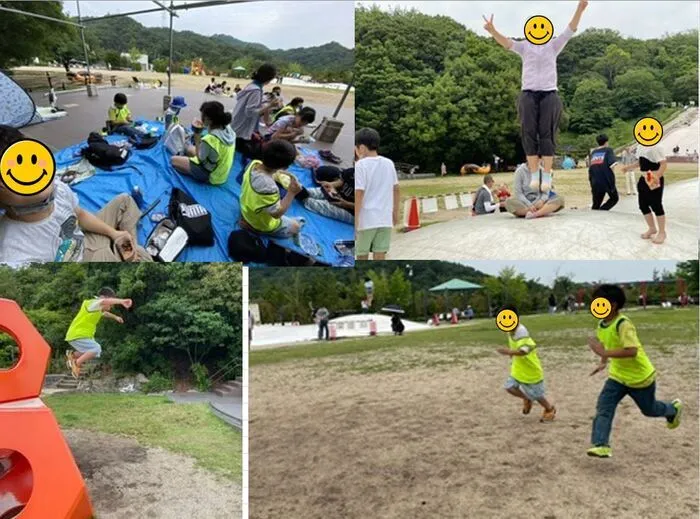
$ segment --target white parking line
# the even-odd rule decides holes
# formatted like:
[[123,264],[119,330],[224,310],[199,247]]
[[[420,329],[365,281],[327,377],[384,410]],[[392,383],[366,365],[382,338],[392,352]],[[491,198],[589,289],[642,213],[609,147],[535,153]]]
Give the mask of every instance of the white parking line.
[[78,104],[73,103],[69,104],[64,104],[63,107],[66,108],[72,108],[77,107],[80,105]]

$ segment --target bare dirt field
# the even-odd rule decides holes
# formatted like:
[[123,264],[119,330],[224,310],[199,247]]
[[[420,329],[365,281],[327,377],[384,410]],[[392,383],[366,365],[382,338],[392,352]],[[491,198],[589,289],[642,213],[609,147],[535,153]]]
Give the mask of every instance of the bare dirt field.
[[[403,347],[251,367],[250,462],[250,518],[508,518],[519,517],[553,519],[614,517],[623,519],[698,518],[698,361],[696,344],[676,344],[648,351],[658,371],[657,394],[660,399],[681,398],[685,404],[683,422],[679,429],[668,430],[663,419],[644,418],[629,397],[618,406],[611,442],[614,456],[610,459],[593,459],[586,456],[597,397],[606,375],[588,376],[596,362],[586,349],[551,348],[540,353],[545,371],[548,395],[559,409],[555,423],[539,424],[539,409],[524,417],[520,402],[501,389],[509,371],[508,361],[485,345],[462,348],[456,355],[448,343],[433,349]],[[579,335],[589,330],[575,329],[565,332]]]
[[[342,90],[331,89],[320,87],[292,86],[281,84],[284,99],[288,101],[297,96],[303,97],[307,104],[337,104],[343,94]],[[109,77],[113,75],[117,76],[118,85],[123,86],[132,81],[132,75],[144,82],[152,82],[159,79],[167,85],[167,74],[155,72],[113,71],[102,69],[90,69],[103,74],[103,85],[109,86]],[[180,74],[174,73],[172,77],[172,87],[180,89],[195,91],[203,91],[210,81],[210,77]],[[66,75],[64,68],[46,67],[20,67],[14,70],[17,75],[32,73],[49,72],[57,77],[62,78]],[[233,88],[237,83],[243,87],[251,81],[245,78],[237,78],[217,77],[219,82],[224,80]],[[354,92],[350,92],[345,103],[346,108],[354,106]],[[266,90],[271,89],[273,85],[269,85]]]
[[241,486],[229,480],[220,479],[204,470],[195,467],[195,460],[157,448],[145,448],[133,439],[103,433],[80,430],[68,430],[64,433],[87,485],[98,519],[121,519],[146,518],[159,519],[186,518],[227,519],[241,516]]

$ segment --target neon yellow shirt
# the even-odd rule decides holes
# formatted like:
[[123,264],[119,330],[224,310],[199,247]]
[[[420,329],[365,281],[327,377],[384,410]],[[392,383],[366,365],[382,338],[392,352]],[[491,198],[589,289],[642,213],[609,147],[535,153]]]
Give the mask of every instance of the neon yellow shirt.
[[65,339],[68,342],[79,339],[94,339],[97,326],[102,317],[102,309],[90,311],[89,307],[98,300],[91,299],[83,301],[78,313],[72,322],[67,332]]
[[526,346],[529,351],[526,355],[512,357],[511,368],[511,377],[520,382],[526,384],[535,384],[543,381],[544,377],[542,367],[536,351],[536,343],[529,335],[528,331],[521,323],[513,332],[508,334],[508,343],[509,349],[517,351]]
[[642,388],[647,387],[655,381],[655,368],[648,358],[638,337],[634,325],[625,315],[620,315],[608,324],[601,320],[598,325],[597,332],[597,339],[602,343],[606,350],[615,350],[627,347],[637,347],[637,353],[635,357],[615,358],[609,358],[608,374],[610,378],[626,386],[634,388]]
[[108,109],[108,117],[110,122],[117,124],[129,124],[128,117],[130,117],[131,113],[128,107],[125,104],[122,108],[118,108],[114,106]]

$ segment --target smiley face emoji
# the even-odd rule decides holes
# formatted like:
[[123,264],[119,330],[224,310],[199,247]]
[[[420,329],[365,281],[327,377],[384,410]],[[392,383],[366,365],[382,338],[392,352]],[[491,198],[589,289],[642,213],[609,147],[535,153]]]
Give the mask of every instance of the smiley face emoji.
[[24,139],[11,145],[0,158],[0,181],[13,193],[24,196],[30,196],[38,194],[51,185],[54,179],[56,167],[53,155],[49,149],[41,142],[31,139]]
[[525,38],[531,43],[535,45],[542,45],[548,43],[551,39],[553,35],[553,24],[546,16],[537,15],[529,18],[525,23],[524,30]]
[[598,297],[591,302],[590,309],[592,315],[598,319],[602,319],[606,317],[610,314],[612,310],[611,303],[607,299],[602,297]]
[[640,145],[647,146],[652,146],[658,143],[661,139],[663,135],[663,126],[658,120],[652,117],[646,117],[639,120],[634,127],[634,138]]
[[517,314],[513,311],[509,309],[504,309],[499,312],[496,318],[496,324],[498,328],[502,331],[507,332],[511,332],[518,326],[519,322],[519,318]]

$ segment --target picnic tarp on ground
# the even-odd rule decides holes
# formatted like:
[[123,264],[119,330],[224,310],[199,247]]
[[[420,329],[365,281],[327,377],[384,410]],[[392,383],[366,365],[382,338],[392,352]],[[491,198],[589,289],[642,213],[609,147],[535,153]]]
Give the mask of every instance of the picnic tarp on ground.
[[[139,223],[138,240],[143,246],[155,225],[149,216],[158,212],[166,214],[173,186],[186,192],[211,213],[216,242],[212,247],[188,246],[179,257],[177,261],[196,262],[217,262],[232,261],[227,252],[228,237],[232,231],[239,229],[240,210],[239,201],[241,187],[236,180],[242,169],[242,156],[237,153],[229,178],[225,184],[216,186],[199,183],[176,172],[170,164],[170,157],[161,140],[153,148],[145,150],[133,150],[126,163],[109,171],[97,169],[95,175],[72,186],[79,198],[81,207],[95,213],[121,193],[132,193],[134,186],[138,186],[144,198],[144,208],[159,199],[158,205]],[[292,217],[303,217],[307,221],[301,232],[314,239],[320,245],[321,255],[314,258],[319,262],[335,266],[344,265],[343,259],[334,246],[335,240],[354,240],[354,229],[352,225],[327,218],[307,210],[296,200],[285,215]],[[80,149],[86,146],[85,141],[54,153],[58,169],[77,163],[80,159]],[[307,187],[315,187],[311,171],[295,164],[287,170],[297,176],[301,184]],[[302,249],[291,239],[272,239],[285,248],[303,253]],[[148,126],[160,135],[163,131],[163,123],[147,121]],[[109,142],[124,141],[125,137],[116,135],[106,137]],[[304,154],[317,154],[311,149],[301,149]]]

